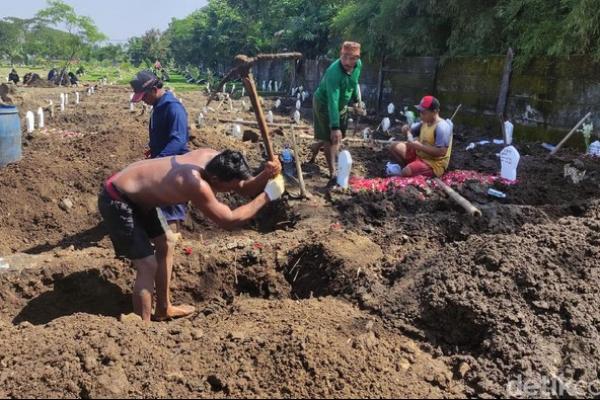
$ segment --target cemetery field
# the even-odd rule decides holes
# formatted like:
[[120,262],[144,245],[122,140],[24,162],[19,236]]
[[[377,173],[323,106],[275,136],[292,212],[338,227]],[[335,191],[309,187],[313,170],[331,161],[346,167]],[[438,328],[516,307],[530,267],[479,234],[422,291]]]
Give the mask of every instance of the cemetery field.
[[[176,253],[172,289],[174,301],[194,304],[199,311],[188,319],[145,325],[130,315],[133,269],[115,256],[97,210],[97,195],[105,178],[142,157],[148,138],[148,111],[128,109],[130,90],[125,84],[132,74],[124,75],[116,85],[98,86],[94,95],[86,96],[84,88],[17,88],[10,96],[21,112],[23,127],[25,113],[58,102],[59,93],[81,91],[81,103],[46,116],[46,127],[24,135],[22,161],[0,169],[0,356],[0,397],[337,397],[412,397],[519,396],[519,383],[555,376],[589,384],[597,380],[600,348],[597,287],[600,251],[600,164],[565,147],[551,160],[539,143],[516,143],[521,156],[516,184],[493,183],[467,173],[474,170],[488,177],[498,174],[501,145],[489,144],[467,151],[469,143],[482,139],[481,134],[457,125],[451,169],[456,172],[453,187],[482,211],[481,218],[470,217],[433,184],[382,187],[375,181],[353,180],[355,190],[328,190],[324,157],[320,154],[315,165],[307,163],[311,141],[301,137],[299,152],[311,200],[299,200],[291,196],[269,206],[246,228],[232,232],[221,231],[195,210],[188,215]],[[259,169],[263,160],[260,142],[242,141],[227,134],[231,127],[218,119],[255,120],[236,95],[231,109],[213,102],[202,126],[195,123],[207,100],[205,92],[176,76],[172,87],[189,112],[190,147],[243,150],[252,168]],[[389,157],[386,150],[350,141],[354,177],[381,177]],[[273,122],[289,125],[296,98],[283,98]],[[272,135],[277,153],[290,141],[290,127],[284,126]],[[586,174],[578,185],[563,175],[566,163]],[[486,194],[490,185],[508,195],[503,200]],[[302,126],[310,126],[311,109],[302,107]],[[247,137],[258,136],[254,126],[242,128]],[[224,195],[223,200],[234,206],[243,199]],[[365,120],[356,135],[368,124],[374,129],[380,121]],[[265,97],[265,109],[271,110],[276,97]],[[312,136],[312,131],[299,127],[295,133]]]

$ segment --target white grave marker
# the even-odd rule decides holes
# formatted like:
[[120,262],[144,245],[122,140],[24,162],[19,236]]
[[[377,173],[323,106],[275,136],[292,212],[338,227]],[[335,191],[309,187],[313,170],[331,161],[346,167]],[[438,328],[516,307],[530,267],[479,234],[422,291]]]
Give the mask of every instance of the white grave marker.
[[514,146],[509,146],[500,152],[501,166],[501,177],[508,180],[513,181],[517,179],[517,169],[520,159],[520,155]]
[[42,108],[40,106],[37,111],[38,119],[38,127],[41,128],[39,129],[44,128],[44,112]]
[[504,126],[506,137],[506,145],[511,145],[512,143],[513,137],[514,125],[508,120],[504,122]]
[[34,115],[32,111],[27,111],[26,116],[27,133],[31,133],[34,131],[35,127],[35,119]]

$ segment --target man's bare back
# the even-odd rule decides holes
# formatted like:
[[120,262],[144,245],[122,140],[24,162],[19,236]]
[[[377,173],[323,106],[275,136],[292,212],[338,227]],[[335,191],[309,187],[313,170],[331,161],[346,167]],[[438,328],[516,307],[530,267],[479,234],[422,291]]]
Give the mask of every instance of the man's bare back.
[[199,194],[201,186],[206,183],[202,177],[202,172],[206,166],[219,152],[208,148],[203,148],[188,153],[184,155],[140,161],[132,164],[115,176],[113,182],[117,188],[125,194],[128,198],[139,206],[145,209],[162,206],[184,203],[194,200]]

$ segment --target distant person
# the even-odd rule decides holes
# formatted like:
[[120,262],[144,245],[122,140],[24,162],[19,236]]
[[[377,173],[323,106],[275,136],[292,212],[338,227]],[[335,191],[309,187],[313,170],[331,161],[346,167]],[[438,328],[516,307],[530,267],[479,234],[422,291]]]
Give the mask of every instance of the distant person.
[[360,59],[361,51],[361,44],[354,42],[344,42],[341,49],[340,58],[327,69],[314,95],[313,101],[314,135],[316,141],[311,147],[313,163],[320,149],[324,147],[325,154],[330,174],[330,184],[334,183],[337,175],[336,168],[336,160],[342,140],[346,132],[348,117],[348,106],[351,101],[357,102],[358,98],[357,88],[362,69],[362,63]]
[[63,71],[62,74],[59,74],[58,83],[56,83],[60,86],[68,86],[70,83],[70,79],[69,74],[65,71]]
[[53,68],[49,71],[48,76],[48,81],[55,83],[55,80],[58,74],[58,72],[56,68]]
[[23,84],[26,85],[31,85],[36,82],[41,80],[41,77],[36,73],[28,72],[30,73],[25,74],[23,78]]
[[[251,176],[249,166],[241,153],[229,150],[221,152],[208,148],[196,150],[180,156],[139,161],[130,165],[107,180],[98,198],[98,207],[107,228],[117,256],[130,259],[137,271],[133,292],[133,310],[145,321],[151,321],[153,300],[156,292],[156,303],[155,320],[164,320],[190,315],[196,310],[190,305],[175,306],[171,304],[169,290],[173,261],[173,252],[165,249],[162,244],[169,241],[168,237],[172,235],[159,207],[190,202],[208,218],[222,228],[232,229],[245,223],[255,216],[260,209],[270,202],[280,198],[285,190],[281,173],[281,164],[277,161],[267,163],[263,171],[255,177]],[[232,192],[255,198],[248,203],[233,210],[219,201],[214,194],[218,192]]]
[[404,133],[411,133],[415,140],[395,144],[390,147],[391,156],[402,166],[401,176],[410,177],[414,176],[441,177],[448,168],[452,150],[453,134],[453,128],[451,124],[440,117],[440,103],[434,96],[425,96],[416,107],[420,111],[421,122],[414,124],[410,127],[406,125],[402,128]]
[[68,74],[70,83],[73,86],[78,86],[79,81],[77,76],[73,72],[69,72]]
[[20,82],[20,78],[16,70],[13,68],[9,74],[8,79],[9,81],[14,83],[15,85],[19,83]]

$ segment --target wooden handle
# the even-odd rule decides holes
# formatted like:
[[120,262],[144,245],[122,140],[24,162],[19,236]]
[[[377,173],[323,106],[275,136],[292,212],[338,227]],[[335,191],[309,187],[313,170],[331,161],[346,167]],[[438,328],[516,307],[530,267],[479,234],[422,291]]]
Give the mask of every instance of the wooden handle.
[[472,216],[477,217],[481,217],[482,215],[481,211],[477,208],[470,202],[443,182],[440,178],[435,178],[434,180],[450,198],[462,207]]
[[263,111],[259,101],[258,95],[254,81],[251,74],[242,78],[243,82],[252,103],[257,121],[265,146],[268,155],[269,161],[274,161],[275,157],[270,137],[269,129],[267,125]]
[[300,159],[300,155],[297,144],[296,136],[293,125],[291,129],[292,137],[292,141],[297,172],[298,174],[298,179],[300,184],[301,194],[302,198],[308,198],[308,196],[303,176]]
[[588,112],[563,139],[551,152],[547,157],[547,159],[549,158],[558,152],[558,151],[568,140],[575,132],[592,114],[591,112]]

